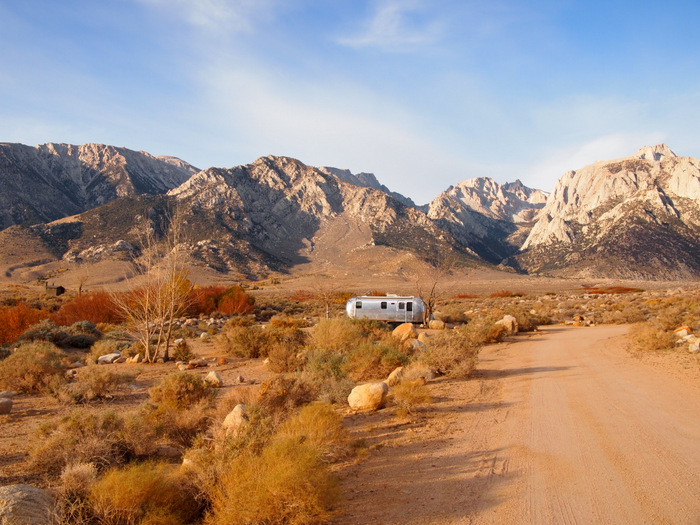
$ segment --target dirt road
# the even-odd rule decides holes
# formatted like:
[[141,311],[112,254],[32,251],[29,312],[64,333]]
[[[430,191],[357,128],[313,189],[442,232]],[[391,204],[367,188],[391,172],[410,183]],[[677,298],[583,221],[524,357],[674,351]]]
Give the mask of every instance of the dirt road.
[[[399,439],[374,454],[342,480],[346,494],[350,494],[335,523],[432,524],[498,524],[519,523],[542,524],[700,524],[700,386],[639,362],[624,351],[624,326],[604,326],[591,328],[549,328],[525,341],[486,348],[481,354],[477,381],[435,384],[437,396],[427,429],[413,438]],[[367,435],[400,433],[398,425],[374,423]]]

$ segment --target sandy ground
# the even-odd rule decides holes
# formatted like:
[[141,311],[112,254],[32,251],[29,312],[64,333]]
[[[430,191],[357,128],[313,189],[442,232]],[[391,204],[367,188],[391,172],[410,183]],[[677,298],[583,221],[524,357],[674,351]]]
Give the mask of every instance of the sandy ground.
[[700,524],[700,386],[694,373],[673,373],[664,365],[635,358],[626,351],[625,326],[603,326],[591,328],[550,327],[526,340],[484,348],[475,381],[439,381],[432,385],[435,400],[429,411],[417,414],[412,420],[378,419],[378,415],[357,416],[352,423],[355,435],[366,440],[371,452],[368,458],[343,471],[343,491],[347,495],[334,524],[506,524],[513,523],[552,524],[600,523]]

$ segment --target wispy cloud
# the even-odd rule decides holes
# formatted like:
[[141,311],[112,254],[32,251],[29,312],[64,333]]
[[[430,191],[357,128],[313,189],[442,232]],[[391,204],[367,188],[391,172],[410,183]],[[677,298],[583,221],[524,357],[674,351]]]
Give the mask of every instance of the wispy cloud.
[[369,19],[365,21],[357,34],[338,38],[338,42],[343,45],[356,48],[378,48],[383,50],[396,52],[410,50],[416,47],[436,42],[440,36],[441,24],[433,15],[431,19],[428,7],[421,2],[413,0],[380,0],[374,3],[373,10]]
[[249,32],[253,30],[255,21],[259,15],[268,13],[271,2],[270,0],[134,0],[140,3],[166,9],[172,14],[180,17],[193,26],[204,30],[219,31]]

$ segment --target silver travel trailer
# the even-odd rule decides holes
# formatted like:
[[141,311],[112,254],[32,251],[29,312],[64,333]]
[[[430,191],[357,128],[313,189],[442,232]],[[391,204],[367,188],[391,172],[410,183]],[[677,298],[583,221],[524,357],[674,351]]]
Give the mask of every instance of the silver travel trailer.
[[401,296],[390,294],[386,296],[361,296],[353,297],[346,302],[346,313],[349,318],[366,318],[376,320],[391,322],[400,322],[423,323],[426,308],[423,301],[420,297],[410,296]]

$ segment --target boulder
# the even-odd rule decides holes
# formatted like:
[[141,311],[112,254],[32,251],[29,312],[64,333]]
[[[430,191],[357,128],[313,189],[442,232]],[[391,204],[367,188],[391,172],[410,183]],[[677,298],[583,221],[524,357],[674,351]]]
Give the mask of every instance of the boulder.
[[205,382],[211,387],[215,388],[219,388],[223,387],[223,381],[219,373],[215,371],[210,371],[204,379]]
[[55,501],[47,491],[28,485],[19,484],[0,487],[0,525],[45,525],[53,523],[52,518],[56,514]]
[[232,432],[237,432],[248,423],[248,417],[246,412],[246,408],[244,404],[238,404],[233,409],[226,417],[223,422],[222,426],[227,435]]
[[13,400],[10,398],[0,398],[0,415],[5,415],[10,413],[12,409],[13,405]]
[[409,339],[413,339],[417,338],[417,333],[412,323],[403,323],[395,328],[392,333],[393,337],[403,342]]
[[111,364],[121,357],[121,355],[119,352],[115,352],[113,353],[112,353],[100,356],[97,360],[97,364],[103,365],[104,364]]
[[434,319],[429,321],[428,327],[431,329],[438,330],[444,330],[446,327],[446,323],[440,320],[439,320]]
[[361,410],[374,411],[384,406],[389,388],[385,382],[377,382],[358,385],[353,389],[348,397],[348,403],[353,410]]
[[398,367],[392,371],[389,375],[385,382],[389,387],[394,386],[398,384],[402,381],[404,373],[404,367]]
[[517,320],[514,316],[510,315],[505,315],[503,318],[495,323],[496,326],[504,326],[506,329],[508,335],[512,335],[517,333],[519,328]]
[[430,336],[425,332],[420,332],[418,335],[417,340],[427,345],[430,338]]

